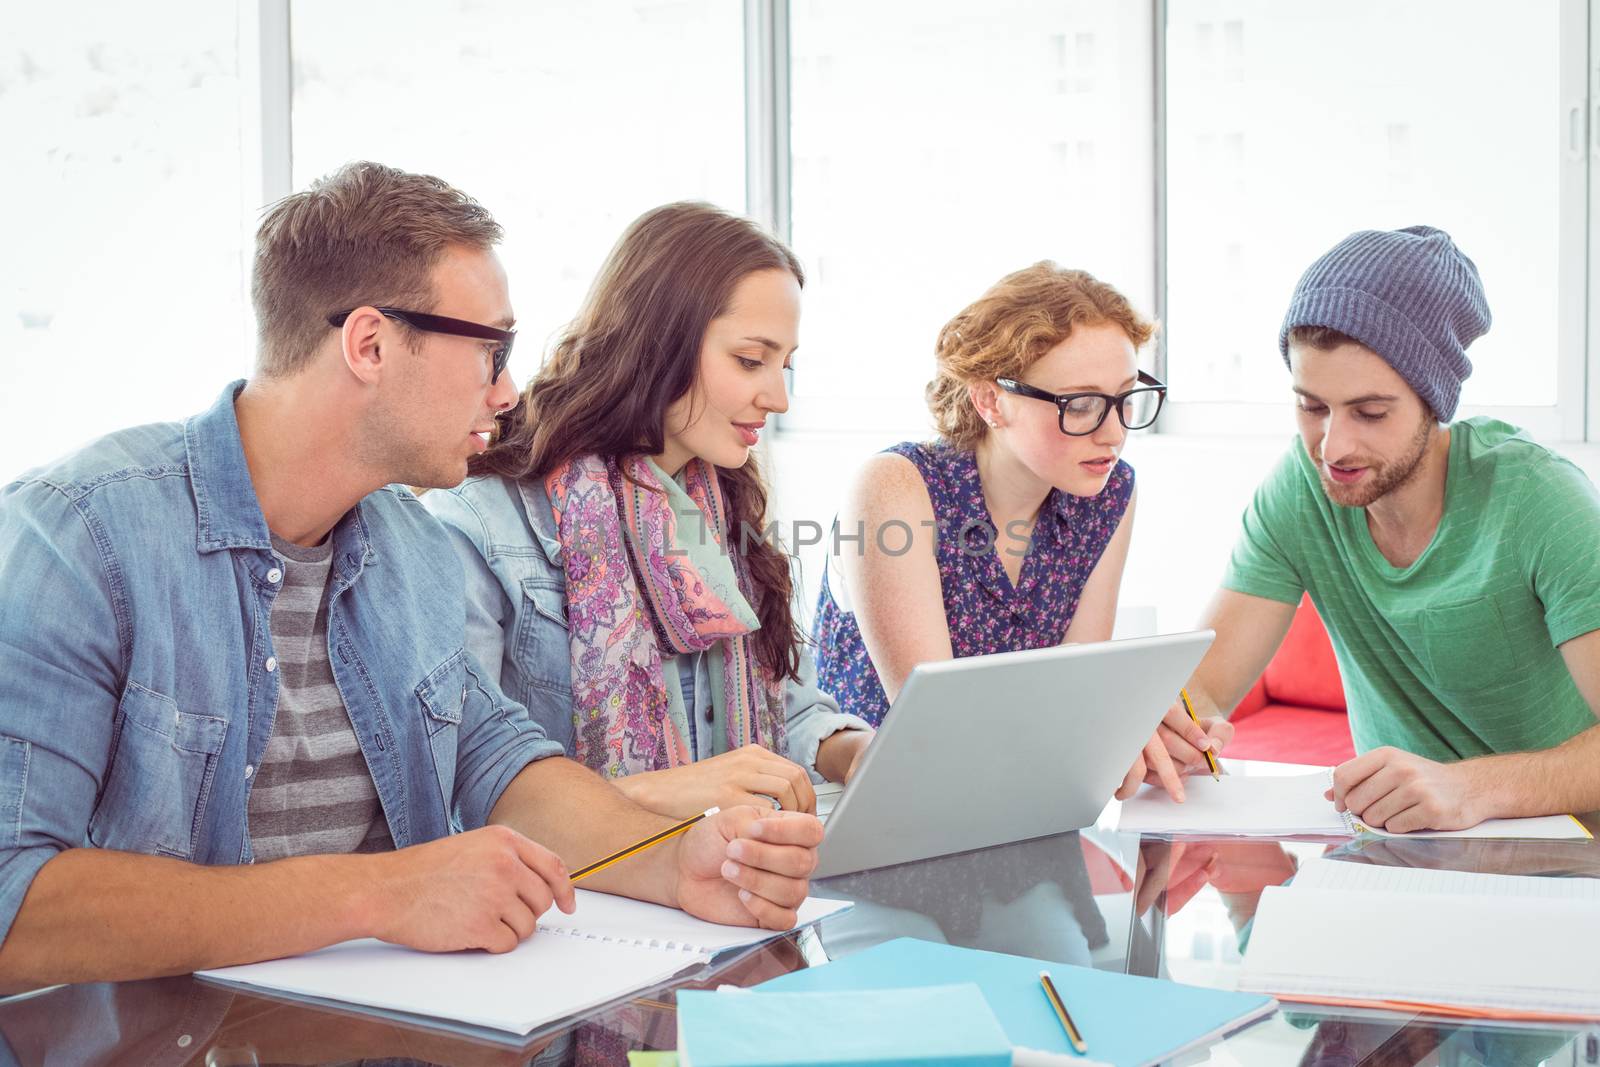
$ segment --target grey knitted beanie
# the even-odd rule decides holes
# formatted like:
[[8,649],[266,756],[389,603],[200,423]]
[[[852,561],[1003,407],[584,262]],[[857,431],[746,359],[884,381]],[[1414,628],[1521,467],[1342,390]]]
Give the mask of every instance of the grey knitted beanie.
[[1310,266],[1298,283],[1280,332],[1279,347],[1287,366],[1289,334],[1297,326],[1325,326],[1350,336],[1386,360],[1431,408],[1439,421],[1450,422],[1457,407],[1461,384],[1473,371],[1464,349],[1489,329],[1491,318],[1477,268],[1444,231],[1429,226],[1414,226],[1395,231],[1359,231],[1345,238]]

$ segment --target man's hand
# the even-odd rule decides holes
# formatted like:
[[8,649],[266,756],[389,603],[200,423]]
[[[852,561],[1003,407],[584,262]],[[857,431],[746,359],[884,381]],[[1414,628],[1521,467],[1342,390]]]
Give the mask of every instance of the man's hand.
[[1208,750],[1215,754],[1233,737],[1233,725],[1220,716],[1204,718],[1199,725],[1191,719],[1180,701],[1169,708],[1155,735],[1136,759],[1115,794],[1116,799],[1124,800],[1132,796],[1146,782],[1162,785],[1175,801],[1184,802],[1183,774],[1210,773],[1202,751]]
[[712,922],[787,931],[796,924],[797,908],[807,895],[810,875],[817,863],[817,847],[823,839],[822,824],[812,815],[747,807],[725,808],[684,833],[678,853],[677,905],[686,912]]
[[769,809],[774,799],[785,810],[815,813],[816,797],[807,771],[797,764],[754,743],[704,760],[665,770],[647,772],[618,779],[613,783],[640,806],[676,818],[687,818],[713,807],[731,808],[747,804]]
[[569,915],[575,908],[575,896],[564,865],[554,853],[506,826],[494,825],[373,857],[384,864],[373,887],[374,935],[385,941],[425,951],[451,951],[476,948],[498,953],[508,952],[533,933],[539,917],[554,904]]
[[1420,830],[1460,830],[1477,825],[1486,816],[1477,810],[1469,763],[1442,764],[1392,747],[1380,747],[1359,756],[1335,769],[1332,788],[1325,793],[1340,811],[1348,811],[1369,826],[1396,834]]

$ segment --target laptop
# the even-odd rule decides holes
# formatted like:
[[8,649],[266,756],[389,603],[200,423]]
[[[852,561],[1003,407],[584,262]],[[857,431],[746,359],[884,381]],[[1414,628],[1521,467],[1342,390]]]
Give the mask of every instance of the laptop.
[[825,816],[826,832],[813,878],[824,878],[1064,832],[1093,824],[1213,640],[1209,631],[977,656],[922,664],[912,671],[848,786],[836,795],[819,790],[819,814]]

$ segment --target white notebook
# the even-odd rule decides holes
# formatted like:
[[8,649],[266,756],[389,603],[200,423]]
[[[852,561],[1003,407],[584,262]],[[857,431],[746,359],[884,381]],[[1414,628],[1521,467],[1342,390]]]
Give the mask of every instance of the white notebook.
[[[571,917],[553,909],[542,917],[537,932],[512,952],[498,955],[482,952],[426,953],[367,939],[341,943],[301,956],[199,972],[200,977],[271,993],[333,1001],[522,1034],[664,982],[726,950],[751,945],[779,936],[777,932],[703,922],[678,910],[578,888],[576,912]],[[848,902],[808,897],[799,910],[799,926],[805,926],[850,907]]]
[[[1368,875],[1374,889],[1317,888],[1296,883],[1264,889],[1237,986],[1242,990],[1269,993],[1280,998],[1383,1006],[1420,1005],[1469,1014],[1534,1017],[1600,1018],[1600,970],[1592,950],[1600,941],[1600,900],[1594,899],[1592,886],[1577,885],[1570,896],[1555,887],[1533,898],[1499,886],[1480,893],[1467,882],[1441,892],[1375,888],[1400,875]],[[1538,881],[1585,883],[1593,880],[1552,878]],[[1502,877],[1478,874],[1468,881]],[[1352,876],[1334,871],[1335,879]]]
[[1366,826],[1348,812],[1339,812],[1323,794],[1331,785],[1331,769],[1308,774],[1287,776],[1223,775],[1219,781],[1206,776],[1190,776],[1183,781],[1187,800],[1181,804],[1171,799],[1160,786],[1146,785],[1122,805],[1118,826],[1119,831],[1164,834],[1211,834],[1233,836],[1355,836],[1365,833],[1383,837],[1436,838],[1586,839],[1591,836],[1581,823],[1567,815],[1511,819],[1491,819],[1467,830],[1418,832],[1395,834]]
[[1383,893],[1426,893],[1515,898],[1520,900],[1549,899],[1587,900],[1600,905],[1600,878],[1494,874],[1395,866],[1349,861],[1314,859],[1301,865],[1293,881],[1293,887]]

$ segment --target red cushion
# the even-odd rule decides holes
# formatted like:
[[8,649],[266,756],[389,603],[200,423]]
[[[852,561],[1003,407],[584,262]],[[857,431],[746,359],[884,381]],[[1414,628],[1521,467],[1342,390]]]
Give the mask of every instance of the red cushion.
[[1286,638],[1263,674],[1269,702],[1279,704],[1341,712],[1346,711],[1346,702],[1334,653],[1325,629],[1308,596],[1302,599]]
[[1346,715],[1330,713],[1321,709],[1271,704],[1235,723],[1235,736],[1222,752],[1221,757],[1329,766],[1336,765],[1354,758],[1355,753]]
[[1236,722],[1241,718],[1254,714],[1266,706],[1270,701],[1266,692],[1265,681],[1261,678],[1257,678],[1248,693],[1235,708],[1229,718]]
[[1080,836],[1079,840],[1090,882],[1092,895],[1118,895],[1131,892],[1134,887],[1134,881],[1118,860],[1114,859],[1102,848],[1087,837]]

